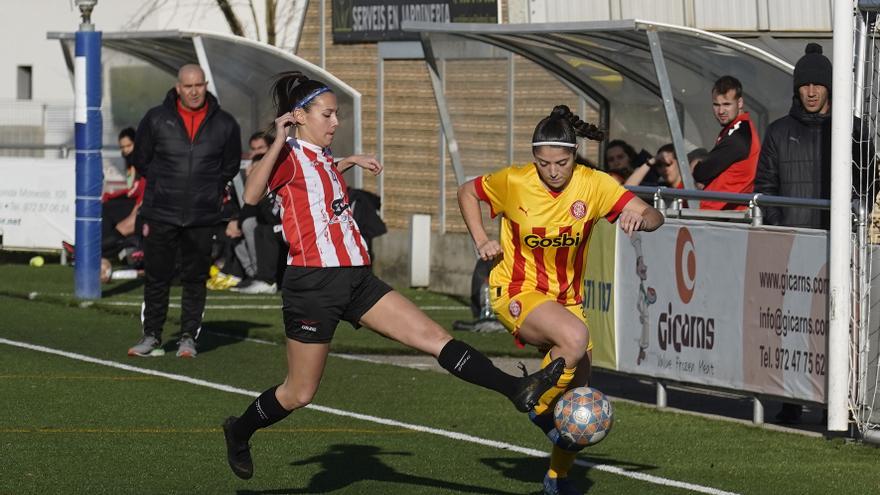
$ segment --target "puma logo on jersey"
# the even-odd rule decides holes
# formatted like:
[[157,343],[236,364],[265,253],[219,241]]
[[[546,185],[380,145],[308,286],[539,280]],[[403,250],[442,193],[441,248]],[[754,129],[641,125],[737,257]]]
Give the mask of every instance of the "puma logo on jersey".
[[518,209],[523,212],[527,217],[528,215],[528,211],[521,206],[518,206]]

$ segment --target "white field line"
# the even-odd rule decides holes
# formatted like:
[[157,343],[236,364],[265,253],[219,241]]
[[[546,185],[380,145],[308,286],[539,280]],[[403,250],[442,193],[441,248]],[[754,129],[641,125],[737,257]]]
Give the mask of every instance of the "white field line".
[[[264,299],[278,300],[281,295],[207,295],[207,301],[235,300],[238,301],[256,301],[263,302]],[[100,304],[114,306],[141,306],[142,296],[121,295],[114,298],[123,298],[134,299],[134,301],[103,301],[101,300],[89,301],[93,304]],[[226,305],[206,306],[207,309],[281,309],[281,304],[274,305]],[[417,304],[419,308],[425,311],[469,311],[471,307],[463,305],[427,305],[421,306]],[[49,293],[31,292],[28,297],[33,300],[41,296],[70,297],[75,295],[72,293]],[[169,307],[180,308],[179,304],[171,303]]]
[[[225,304],[219,305],[206,304],[205,309],[218,310],[247,309],[280,309],[283,307],[279,304],[271,305],[229,305]],[[462,311],[468,309],[463,306],[420,306],[419,309],[426,311]],[[142,302],[109,301],[105,302],[97,301],[92,301],[92,304],[111,306],[140,307]],[[179,308],[182,306],[178,303],[169,303],[169,308]]]
[[330,355],[341,359],[365,362],[373,364],[390,364],[397,366],[421,370],[429,370],[434,366],[430,364],[420,363],[403,364],[397,363],[390,363],[386,360],[377,359],[365,356],[345,354],[335,353],[330,352]]
[[[388,426],[403,428],[422,433],[426,433],[452,439],[519,453],[535,457],[548,457],[547,452],[451,431],[414,424],[312,404],[305,406],[313,410]],[[76,360],[142,374],[151,375],[221,391],[257,398],[260,393],[223,384],[211,382],[186,376],[133,366],[42,346],[0,338],[0,344],[56,355]],[[712,495],[738,495],[733,492],[729,492],[714,488],[660,477],[638,472],[632,472],[613,466],[578,459],[576,463],[587,468],[594,469],[650,483]]]
[[[279,310],[283,307],[279,304],[269,305],[225,305],[215,305],[207,304],[205,307],[206,310],[229,310],[252,309],[268,309]],[[103,302],[99,301],[92,301],[92,305],[116,306],[131,307],[141,307],[142,303],[138,302],[112,301]],[[178,309],[182,306],[178,303],[169,303],[169,308],[176,308]]]

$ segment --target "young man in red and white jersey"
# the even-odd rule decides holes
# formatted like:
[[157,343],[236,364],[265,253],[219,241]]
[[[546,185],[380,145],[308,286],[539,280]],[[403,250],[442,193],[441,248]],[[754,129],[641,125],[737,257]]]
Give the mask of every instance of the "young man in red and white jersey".
[[[760,146],[756,128],[744,106],[741,82],[734,77],[727,75],[717,79],[712,89],[713,114],[722,128],[708,156],[693,169],[695,183],[703,184],[706,191],[741,193],[749,193],[753,191]],[[739,205],[718,201],[702,200],[700,204],[701,209],[722,210],[732,209],[745,210],[747,205]]]

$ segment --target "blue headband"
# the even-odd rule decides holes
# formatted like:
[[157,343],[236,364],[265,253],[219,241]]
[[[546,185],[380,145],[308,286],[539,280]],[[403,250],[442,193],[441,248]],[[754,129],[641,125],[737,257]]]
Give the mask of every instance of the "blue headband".
[[315,90],[310,93],[294,106],[293,110],[299,108],[303,108],[307,105],[313,100],[320,95],[327,92],[331,92],[330,88],[325,86],[319,88]]

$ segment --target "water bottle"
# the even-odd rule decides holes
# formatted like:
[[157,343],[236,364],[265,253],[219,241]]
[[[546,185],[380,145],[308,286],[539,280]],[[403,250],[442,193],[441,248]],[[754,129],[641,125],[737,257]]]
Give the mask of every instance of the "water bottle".
[[135,269],[123,269],[121,270],[112,271],[110,277],[111,280],[127,280],[136,279],[138,276],[138,271]]
[[481,285],[481,310],[480,319],[494,319],[494,312],[492,308],[490,294],[490,288],[487,280]]

